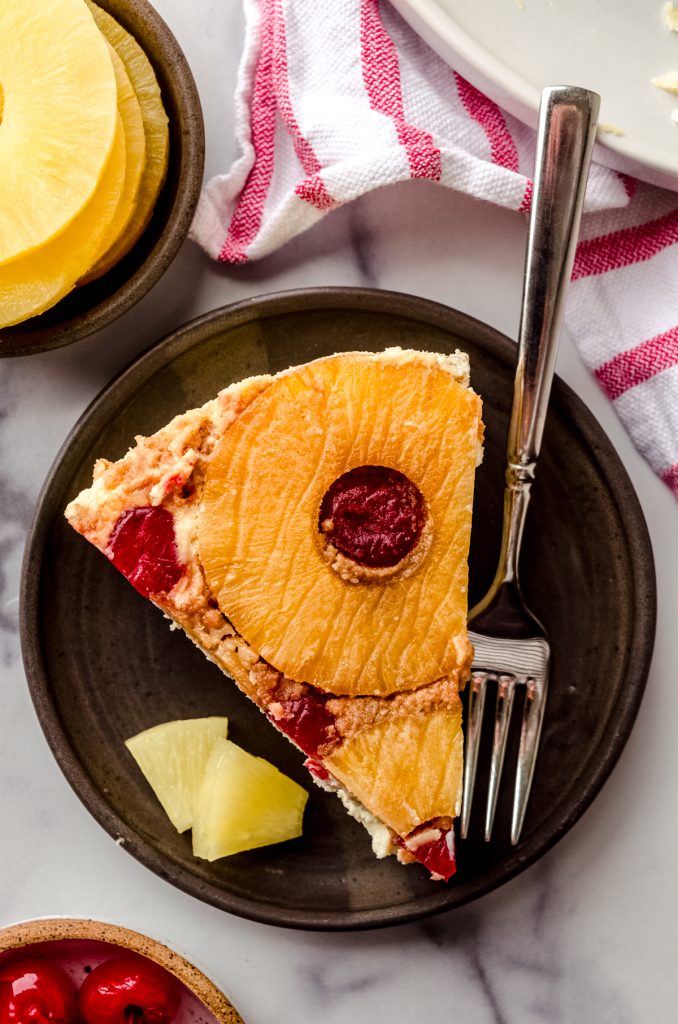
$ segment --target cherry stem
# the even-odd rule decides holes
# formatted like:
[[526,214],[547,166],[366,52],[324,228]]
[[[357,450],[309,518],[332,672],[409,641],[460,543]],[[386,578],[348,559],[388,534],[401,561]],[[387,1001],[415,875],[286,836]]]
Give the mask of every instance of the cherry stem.
[[142,1008],[131,1003],[124,1011],[127,1024],[143,1024],[144,1016]]

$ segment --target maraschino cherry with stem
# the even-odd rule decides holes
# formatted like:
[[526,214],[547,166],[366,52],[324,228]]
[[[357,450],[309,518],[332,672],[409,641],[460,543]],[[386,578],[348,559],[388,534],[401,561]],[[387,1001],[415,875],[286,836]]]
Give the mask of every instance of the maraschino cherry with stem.
[[125,954],[103,962],[93,970],[84,981],[80,990],[80,1012],[86,1024],[170,1024],[177,1015],[181,997],[180,985],[172,975],[153,961],[137,954]]
[[68,974],[56,964],[44,958],[34,956],[11,960],[4,964],[0,963],[0,1024],[76,1024],[78,1018],[75,988]]

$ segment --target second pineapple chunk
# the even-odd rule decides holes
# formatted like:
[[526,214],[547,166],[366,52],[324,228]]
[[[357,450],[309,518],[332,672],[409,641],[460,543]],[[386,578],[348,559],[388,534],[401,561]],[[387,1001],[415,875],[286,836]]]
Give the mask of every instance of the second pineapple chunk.
[[214,744],[199,793],[193,825],[193,853],[198,857],[211,861],[243,851],[295,838],[301,835],[303,814],[308,795],[306,791],[264,759],[253,756],[228,740],[220,739]]
[[136,761],[175,828],[180,832],[186,831],[193,823],[198,794],[211,753],[216,743],[227,735],[228,721],[227,717],[210,717],[206,718],[172,721],[157,725],[127,740],[125,744]]

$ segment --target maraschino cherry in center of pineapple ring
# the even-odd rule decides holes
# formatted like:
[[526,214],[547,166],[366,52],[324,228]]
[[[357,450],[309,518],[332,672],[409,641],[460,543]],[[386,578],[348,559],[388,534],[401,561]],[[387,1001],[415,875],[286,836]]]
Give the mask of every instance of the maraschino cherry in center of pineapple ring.
[[[212,592],[227,620],[261,657],[291,680],[311,684],[328,693],[384,696],[460,675],[471,655],[466,632],[467,559],[475,461],[480,439],[480,402],[451,358],[393,349],[379,354],[351,352],[320,359],[280,374],[235,418],[215,447],[206,476],[198,517],[198,541],[201,561]],[[328,565],[327,545],[333,545],[352,567],[365,565],[386,578],[361,582]],[[417,563],[412,572],[403,567],[411,559]]]
[[421,492],[405,475],[397,470],[381,466],[359,466],[343,474],[330,486],[322,501],[319,518],[319,528],[337,550],[360,565],[373,568],[392,568],[399,564],[412,550],[419,540],[426,518],[425,504]]
[[357,467],[343,474],[331,484],[323,498],[318,519],[318,528],[322,544],[322,554],[329,568],[347,583],[380,586],[399,576],[406,577],[413,575],[426,559],[433,539],[433,527],[424,497],[419,489],[406,475],[395,469],[369,465]]

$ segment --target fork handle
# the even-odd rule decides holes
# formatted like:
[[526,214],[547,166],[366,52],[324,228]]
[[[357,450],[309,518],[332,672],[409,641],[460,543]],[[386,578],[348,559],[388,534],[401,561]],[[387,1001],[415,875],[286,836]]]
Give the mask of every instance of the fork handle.
[[518,561],[525,517],[545,423],[567,288],[572,269],[597,121],[600,99],[597,94],[577,87],[556,86],[544,89],[541,100],[532,204],[529,225],[512,410],[507,448],[506,484],[502,546],[495,586],[518,579]]

